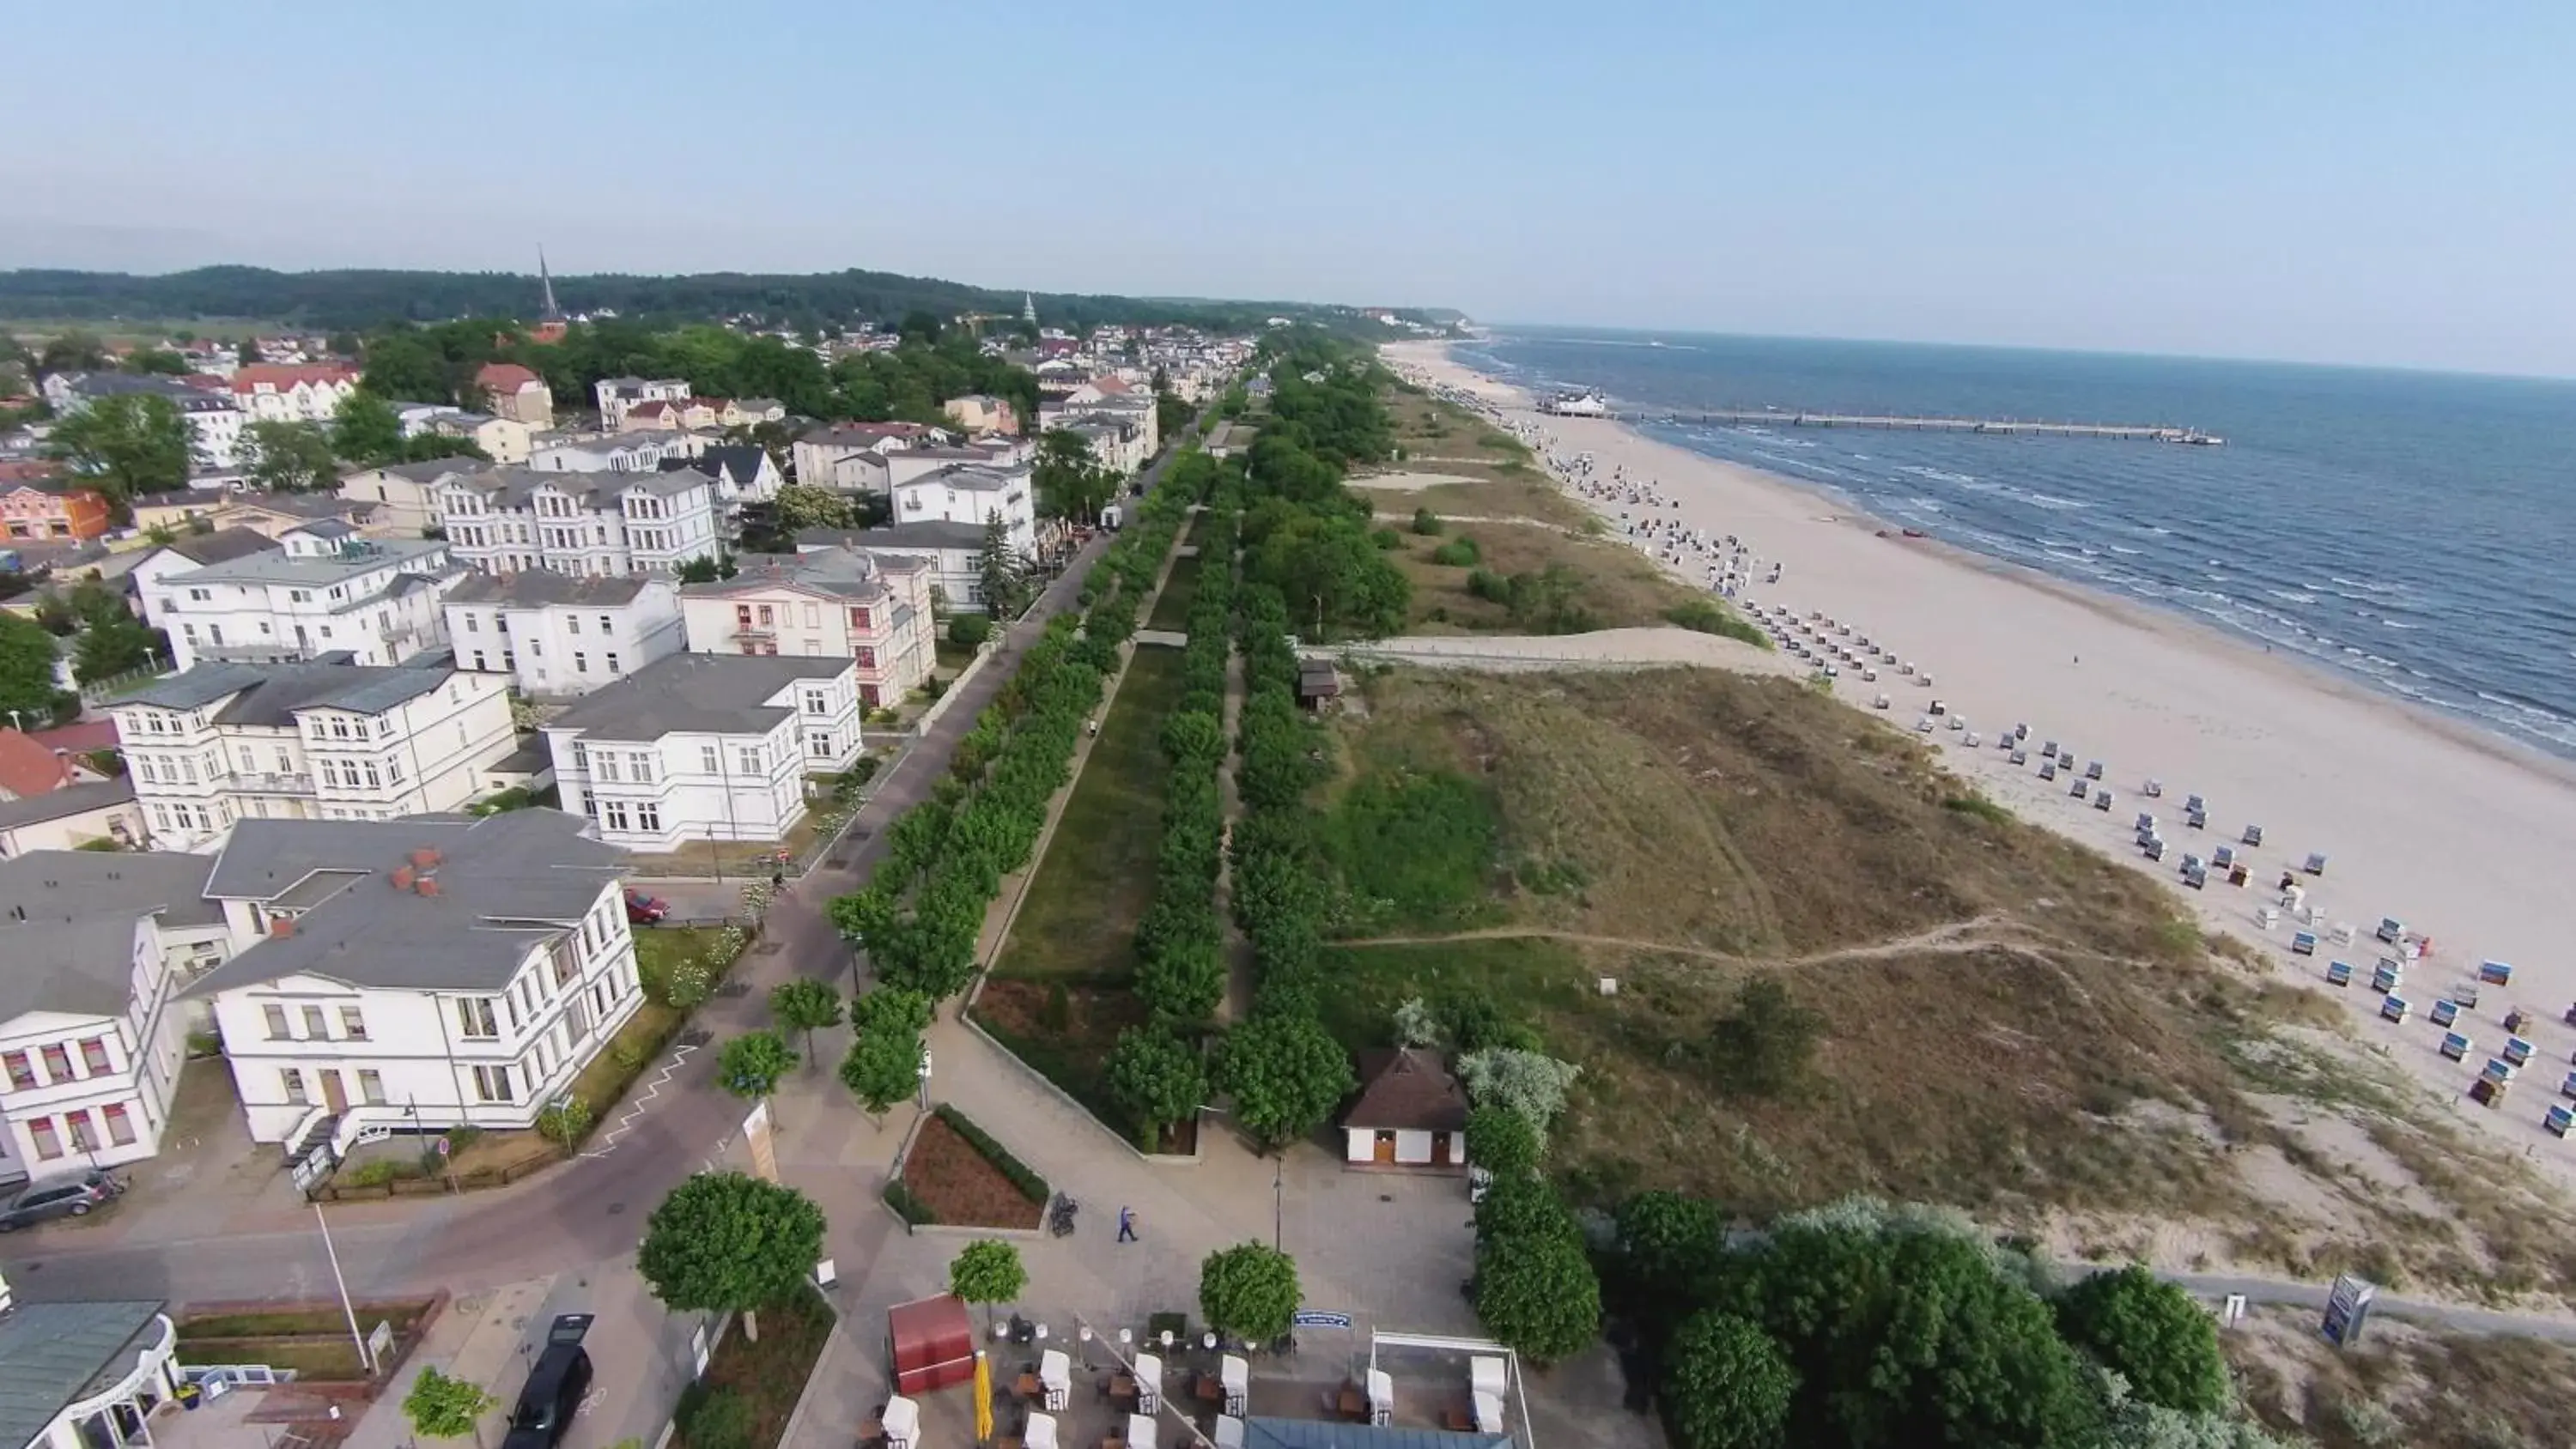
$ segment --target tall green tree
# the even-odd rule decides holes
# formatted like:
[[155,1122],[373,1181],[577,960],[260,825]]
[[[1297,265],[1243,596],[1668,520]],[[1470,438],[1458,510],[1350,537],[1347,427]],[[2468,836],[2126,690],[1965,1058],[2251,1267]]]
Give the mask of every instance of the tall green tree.
[[933,1016],[932,999],[918,992],[883,985],[852,1002],[849,1014],[856,1036],[840,1068],[841,1080],[870,1114],[881,1119],[895,1104],[912,1096],[919,1086],[923,1032]]
[[978,557],[978,584],[987,610],[993,618],[1005,620],[1015,616],[1023,603],[1027,566],[1013,546],[1008,524],[996,510],[986,521]]
[[56,673],[58,650],[55,636],[35,621],[16,613],[0,613],[0,718],[14,713],[30,731],[50,726],[61,707],[63,692],[58,687]]
[[1098,520],[1101,508],[1116,498],[1122,479],[1095,462],[1088,443],[1081,435],[1065,428],[1053,428],[1040,435],[1032,464],[1032,483],[1036,490],[1039,509],[1047,516],[1094,524]]
[[130,373],[169,376],[182,376],[190,371],[188,364],[177,352],[161,347],[136,348],[124,358],[121,365],[122,370]]
[[1103,1085],[1110,1098],[1127,1117],[1141,1151],[1157,1151],[1163,1129],[1195,1112],[1206,1101],[1207,1075],[1199,1053],[1172,1031],[1151,1027],[1131,1027],[1124,1030],[1102,1064]]
[[1776,973],[1765,973],[1744,983],[1731,1006],[1710,1025],[1708,1053],[1717,1079],[1728,1091],[1748,1096],[1778,1096],[1791,1090],[1803,1077],[1825,1025],[1822,1014],[1798,1004]]
[[1536,1128],[1523,1114],[1503,1105],[1478,1106],[1469,1113],[1465,1128],[1467,1160],[1499,1178],[1525,1176],[1535,1172],[1541,1157],[1541,1142]]
[[650,1216],[637,1261],[638,1271],[659,1298],[672,1310],[741,1313],[747,1339],[757,1342],[756,1311],[804,1291],[821,1258],[825,1223],[821,1210],[799,1192],[740,1172],[694,1174],[671,1192]]
[[782,1028],[803,1033],[806,1045],[805,1056],[809,1063],[813,1058],[813,1033],[839,1025],[844,1018],[845,1008],[837,990],[828,983],[808,977],[797,977],[773,987],[769,996],[770,1009]]
[[1356,1084],[1348,1055],[1313,1016],[1304,1014],[1273,1013],[1259,1016],[1228,1033],[1218,1052],[1214,1077],[1217,1086],[1231,1096],[1237,1120],[1267,1152],[1312,1135]]
[[1474,1285],[1476,1314],[1488,1333],[1530,1359],[1548,1364],[1574,1355],[1599,1334],[1601,1314],[1600,1287],[1578,1233],[1534,1232],[1500,1236],[1480,1249]]
[[75,678],[85,685],[117,677],[159,662],[168,656],[167,639],[135,617],[120,598],[95,579],[84,580],[75,587],[68,603],[82,626],[75,643],[73,663]]
[[790,483],[780,488],[770,504],[776,530],[790,535],[808,528],[851,528],[856,526],[856,517],[849,499],[826,488]]
[[60,334],[46,341],[36,357],[36,371],[45,375],[65,372],[98,370],[107,367],[110,359],[102,341],[94,334],[75,330]]
[[1284,1337],[1301,1302],[1302,1292],[1293,1258],[1258,1242],[1249,1241],[1210,1254],[1203,1260],[1199,1299],[1205,1321],[1222,1335],[1254,1344],[1268,1343]]
[[264,420],[247,425],[242,431],[237,449],[249,480],[260,488],[281,492],[310,492],[336,487],[339,466],[329,434],[311,422]]
[[399,418],[388,401],[380,394],[362,389],[343,398],[337,408],[330,431],[333,451],[345,461],[358,466],[379,466],[404,460],[406,453]]
[[1679,1449],[1780,1449],[1798,1380],[1777,1343],[1757,1325],[1733,1315],[1705,1311],[1689,1320],[1666,1348],[1658,1397]]
[[48,451],[65,462],[103,495],[120,521],[131,517],[130,500],[136,495],[184,488],[190,472],[191,448],[188,426],[175,405],[167,398],[145,394],[124,394],[99,399],[59,420],[47,441]]
[[800,1056],[774,1031],[756,1030],[728,1040],[719,1054],[717,1080],[729,1093],[748,1100],[761,1100],[773,1094],[779,1081],[796,1066]]
[[1017,1301],[1027,1288],[1028,1276],[1016,1247],[1000,1240],[985,1239],[971,1242],[950,1262],[948,1291],[965,1303],[986,1305],[989,1324],[992,1317],[992,1305]]
[[480,1385],[466,1379],[450,1375],[433,1366],[423,1367],[402,1403],[403,1412],[415,1433],[425,1438],[444,1439],[473,1435],[480,1444],[479,1424],[482,1417],[498,1406],[498,1400]]
[[2060,1335],[2126,1379],[2135,1398],[2163,1408],[2193,1414],[2216,1414],[2231,1400],[2228,1372],[2211,1313],[2181,1288],[2161,1281],[2143,1267],[2133,1265],[2114,1272],[2096,1274],[2069,1287],[2055,1302]]

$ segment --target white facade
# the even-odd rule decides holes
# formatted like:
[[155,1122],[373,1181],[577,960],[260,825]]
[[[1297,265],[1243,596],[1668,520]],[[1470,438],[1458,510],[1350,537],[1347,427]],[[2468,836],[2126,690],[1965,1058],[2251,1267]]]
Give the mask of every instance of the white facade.
[[136,795],[158,848],[201,852],[220,848],[234,824],[248,819],[373,820],[459,809],[489,792],[488,771],[517,747],[505,677],[442,668],[402,669],[326,664],[274,666],[206,665],[153,682],[110,706]]
[[593,385],[603,428],[613,432],[624,428],[627,411],[638,403],[650,401],[680,401],[692,397],[691,385],[684,379],[647,379],[635,377],[602,378]]
[[831,657],[853,661],[862,708],[893,703],[926,684],[936,663],[932,629],[932,567],[926,559],[900,555],[876,555],[852,549],[816,549],[790,556],[746,556],[735,578],[685,586],[680,598],[689,649],[702,653]]
[[907,481],[896,482],[892,490],[892,522],[897,525],[945,522],[982,526],[997,516],[1007,524],[1013,551],[1026,552],[1035,546],[1034,488],[1028,467],[992,468],[969,465],[950,465]]
[[779,840],[805,812],[803,776],[846,770],[861,750],[861,712],[854,663],[850,660],[686,654],[673,656],[618,684],[594,692],[543,726],[564,810],[588,816],[609,845],[666,853],[692,842],[711,840]]
[[184,1053],[187,1025],[169,998],[175,981],[150,915],[0,927],[0,947],[14,971],[40,974],[31,1007],[0,1023],[0,1122],[5,1120],[9,1165],[35,1178],[147,1158],[157,1153]]
[[443,525],[443,502],[449,479],[487,471],[493,465],[469,458],[456,458],[356,470],[342,477],[336,496],[348,501],[376,504],[376,525],[393,536],[412,537]]
[[459,560],[480,571],[497,574],[540,568],[575,577],[612,577],[638,573],[673,574],[686,563],[722,552],[725,520],[716,480],[693,469],[548,473],[502,468],[449,478],[440,504],[448,542]]
[[355,391],[360,373],[340,364],[317,364],[263,364],[240,366],[228,380],[235,405],[251,421],[327,422],[334,417],[341,402]]
[[448,634],[459,668],[506,675],[522,693],[539,698],[578,697],[684,648],[683,617],[675,584],[663,577],[639,576],[611,579],[577,579],[542,569],[501,576],[476,576],[451,593],[445,604]]
[[532,444],[527,466],[538,472],[653,472],[667,459],[695,458],[702,440],[685,435],[652,434],[602,438],[563,439]]
[[344,650],[362,664],[394,664],[444,645],[438,598],[462,576],[443,541],[366,540],[343,524],[325,523],[291,530],[279,537],[280,550],[158,576],[146,595],[145,614],[169,633],[178,669],[209,662],[273,662],[305,660]]
[[162,376],[115,373],[54,373],[45,378],[40,389],[48,404],[61,414],[75,413],[106,397],[141,393],[165,398],[177,408],[189,429],[193,464],[200,470],[231,471],[239,464],[238,446],[245,416],[229,393],[208,391]]
[[107,1335],[124,1340],[112,1354],[71,1368],[70,1389],[46,1384],[67,1399],[26,1441],[25,1449],[125,1449],[151,1443],[151,1416],[170,1407],[179,1385],[175,1330],[162,1300],[47,1302],[15,1305],[7,1284],[0,1282],[0,1354],[16,1364],[37,1358],[31,1345],[98,1341],[103,1323],[114,1325]]

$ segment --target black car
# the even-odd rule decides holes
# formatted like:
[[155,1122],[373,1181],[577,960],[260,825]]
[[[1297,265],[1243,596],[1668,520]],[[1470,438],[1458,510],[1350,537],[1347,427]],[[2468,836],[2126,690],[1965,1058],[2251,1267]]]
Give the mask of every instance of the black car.
[[559,1444],[579,1410],[592,1382],[592,1364],[581,1342],[595,1317],[588,1314],[558,1314],[548,1329],[546,1345],[537,1356],[514,1409],[501,1449],[552,1449]]
[[94,1170],[77,1177],[48,1179],[29,1183],[0,1206],[0,1233],[60,1217],[81,1217],[116,1196],[122,1186],[104,1172]]

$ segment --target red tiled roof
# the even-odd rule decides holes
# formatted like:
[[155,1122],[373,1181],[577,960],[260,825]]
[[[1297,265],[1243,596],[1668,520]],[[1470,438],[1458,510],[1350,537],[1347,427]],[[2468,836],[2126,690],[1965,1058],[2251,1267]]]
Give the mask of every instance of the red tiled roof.
[[1361,1062],[1363,1084],[1343,1120],[1348,1126],[1366,1129],[1463,1131],[1469,1106],[1463,1089],[1433,1051],[1422,1049],[1363,1052]]
[[80,754],[119,748],[120,740],[112,719],[74,724],[32,733],[31,738],[49,750]]
[[231,376],[230,385],[233,391],[240,394],[253,393],[259,384],[265,384],[278,391],[288,391],[299,384],[330,385],[345,381],[353,383],[360,377],[356,369],[337,363],[314,364],[255,364],[242,366]]
[[0,460],[0,483],[22,483],[35,482],[57,476],[62,470],[60,465],[49,460],[35,459]]
[[1092,379],[1091,385],[1098,391],[1106,395],[1120,395],[1131,391],[1130,385],[1124,380],[1113,375],[1105,375]]
[[0,789],[17,798],[29,798],[49,793],[71,783],[71,773],[67,765],[49,749],[16,729],[0,728]]
[[513,393],[529,385],[541,382],[540,377],[531,369],[515,363],[494,362],[484,365],[476,374],[476,384],[486,389]]
[[625,415],[630,418],[642,417],[655,418],[661,417],[672,411],[672,404],[663,400],[653,400],[636,404],[628,408]]

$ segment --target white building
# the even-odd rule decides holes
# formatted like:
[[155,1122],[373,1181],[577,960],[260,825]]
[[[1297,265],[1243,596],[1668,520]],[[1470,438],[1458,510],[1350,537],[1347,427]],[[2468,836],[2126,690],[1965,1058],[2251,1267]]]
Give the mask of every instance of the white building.
[[175,1331],[163,1300],[79,1300],[13,1304],[6,1283],[0,1283],[0,1407],[0,1436],[27,1449],[121,1449],[150,1442],[144,1425],[152,1413],[168,1409],[179,1386]]
[[983,525],[934,521],[861,530],[819,528],[800,531],[794,540],[800,553],[829,549],[853,550],[887,563],[899,558],[925,560],[930,566],[930,583],[947,610],[987,612],[982,586]]
[[46,850],[0,862],[0,957],[10,964],[0,983],[0,1179],[43,1176],[147,1158],[158,1149],[192,1021],[172,1000],[175,989],[224,960],[232,952],[221,910],[202,896],[208,866],[203,857]]
[[691,385],[684,379],[647,379],[629,376],[601,379],[594,384],[596,400],[603,428],[614,433],[624,429],[627,411],[637,404],[650,401],[684,401],[692,396]]
[[193,463],[198,469],[228,473],[239,465],[238,445],[245,417],[230,393],[205,390],[165,376],[104,372],[96,373],[55,373],[44,379],[41,392],[58,413],[72,414],[103,398],[131,394],[159,396],[174,404],[189,428]]
[[396,664],[445,644],[438,598],[465,573],[442,540],[367,540],[345,523],[327,520],[290,530],[277,539],[280,548],[157,575],[144,595],[146,617],[168,632],[179,670],[210,662],[272,662],[304,660],[345,653],[357,664]]
[[936,663],[932,626],[932,564],[923,558],[830,548],[785,555],[743,556],[735,577],[682,587],[679,598],[690,650],[702,653],[836,658],[853,662],[862,709],[896,702],[927,682]]
[[783,474],[764,448],[750,444],[706,446],[694,459],[664,458],[659,466],[665,472],[692,468],[717,480],[719,502],[729,520],[737,518],[743,504],[772,501],[784,480]]
[[607,438],[561,438],[532,441],[528,467],[541,472],[655,472],[667,459],[694,459],[704,441],[687,434],[632,434]]
[[1026,554],[1035,547],[1035,504],[1031,470],[1024,466],[996,468],[954,463],[907,481],[897,481],[892,488],[892,521],[896,526],[934,522],[968,523],[981,527],[997,516],[1007,525],[1013,551]]
[[375,823],[247,821],[215,863],[205,891],[250,946],[188,987],[186,995],[211,1001],[252,1140],[284,1143],[291,1158],[326,1149],[338,1155],[369,1130],[528,1129],[544,1105],[562,1095],[641,1003],[632,939],[622,904],[620,854],[590,836],[583,821],[557,811],[520,809],[477,820],[417,819]]
[[249,421],[328,422],[334,417],[341,402],[355,391],[360,375],[356,369],[340,363],[261,364],[239,366],[227,381],[236,406]]
[[804,776],[844,771],[861,752],[861,718],[854,660],[685,653],[667,657],[618,683],[593,691],[543,726],[564,809],[591,817],[603,840],[632,849],[667,853],[697,840],[780,840],[804,813]]
[[507,675],[524,694],[541,699],[582,695],[684,648],[685,638],[678,592],[671,580],[653,575],[578,577],[540,568],[503,575],[478,574],[462,582],[445,600],[446,628],[459,668]]
[[109,707],[137,796],[158,848],[191,851],[217,849],[236,822],[255,819],[374,820],[457,809],[526,777],[510,778],[515,741],[506,678],[443,667],[391,668],[305,662],[285,665],[206,664],[162,678],[116,700]]
[[508,465],[524,464],[530,459],[532,431],[527,424],[512,418],[470,411],[439,404],[397,403],[395,409],[403,437],[440,436],[472,441],[492,462]]
[[918,423],[846,423],[810,431],[793,442],[790,451],[795,479],[800,486],[826,488],[845,493],[884,493],[890,482],[889,457],[912,450],[944,448],[955,444],[954,434]]
[[[165,596],[162,585],[171,578],[219,564],[226,564],[265,554],[283,554],[282,545],[266,535],[249,527],[220,527],[206,533],[179,533],[167,544],[151,547],[127,574],[144,620],[178,635],[176,595]],[[198,494],[212,501],[223,495]],[[166,612],[164,602],[174,604]]]
[[537,472],[525,469],[497,468],[448,478],[441,505],[448,542],[460,560],[481,571],[497,573],[542,568],[574,576],[619,576],[635,572],[673,574],[684,564],[722,552],[725,520],[715,479],[693,469],[666,471]]
[[449,479],[489,472],[494,465],[480,460],[461,457],[354,470],[342,477],[337,496],[346,501],[377,504],[376,527],[392,536],[413,537],[443,526],[443,500]]

